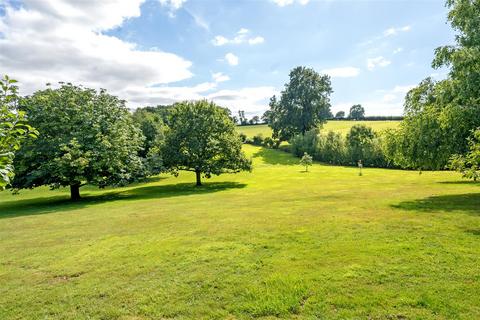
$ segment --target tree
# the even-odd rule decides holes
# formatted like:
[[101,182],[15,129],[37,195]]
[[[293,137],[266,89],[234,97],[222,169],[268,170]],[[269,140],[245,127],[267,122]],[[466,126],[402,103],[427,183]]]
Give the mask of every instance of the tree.
[[0,191],[9,185],[14,175],[14,168],[13,166],[14,154],[20,147],[22,143],[27,137],[36,138],[39,133],[27,123],[27,118],[24,112],[17,109],[18,98],[17,91],[16,80],[11,79],[6,75],[0,81]]
[[341,119],[345,118],[345,113],[344,111],[340,111],[336,113],[335,118],[337,119]]
[[239,110],[238,113],[239,117],[240,125],[246,125],[247,123],[247,118],[245,116],[245,112],[243,110]]
[[301,67],[296,67],[289,74],[290,79],[281,93],[281,97],[279,102],[274,95],[269,102],[270,112],[268,115],[269,125],[273,131],[273,138],[277,138],[283,141],[287,140],[299,133],[303,134],[308,131],[321,125],[331,115],[330,110],[330,95],[333,91],[331,87],[330,77],[327,75],[321,75],[311,68]]
[[255,115],[257,116],[252,117],[251,121],[253,125],[254,124],[258,124],[260,121],[260,120],[259,116]]
[[468,151],[472,130],[480,126],[480,63],[480,19],[480,8],[478,1],[460,0],[448,0],[446,3],[450,10],[448,18],[452,26],[457,32],[455,45],[439,47],[435,51],[432,67],[436,68],[449,67],[449,73],[447,79],[436,82],[429,78],[424,80],[407,94],[405,104],[405,117],[397,134],[391,135],[389,141],[394,144],[388,147],[389,155],[397,165],[404,167],[414,167],[426,169],[443,169],[453,154],[465,155]]
[[304,154],[301,159],[300,162],[301,165],[304,166],[305,166],[305,172],[308,172],[308,167],[312,165],[313,161],[312,156],[311,156],[306,152],[304,152]]
[[449,168],[461,172],[463,177],[468,179],[472,179],[475,181],[480,178],[480,127],[474,131],[473,136],[469,140],[469,152],[465,155],[455,155],[451,157],[449,164]]
[[139,108],[135,110],[132,116],[135,123],[141,130],[145,138],[143,143],[143,147],[139,154],[141,157],[146,158],[152,148],[159,147],[163,141],[164,137],[164,125],[162,119],[159,115],[144,108]]
[[31,124],[40,131],[38,139],[26,142],[17,154],[15,160],[16,175],[12,184],[14,188],[32,188],[48,184],[52,189],[69,185],[72,200],[80,200],[80,187],[86,184],[96,185],[101,188],[111,185],[122,185],[134,180],[143,173],[142,162],[138,154],[142,147],[143,139],[141,132],[134,124],[131,116],[123,101],[109,94],[103,89],[98,92],[94,90],[67,84],[57,89],[46,88],[20,100],[20,107],[26,114]]
[[209,178],[213,175],[219,175],[223,173],[232,173],[251,170],[251,161],[246,158],[241,149],[242,143],[233,123],[228,116],[228,112],[223,108],[219,107],[213,103],[204,100],[193,102],[178,103],[172,111],[170,121],[171,125],[165,136],[165,142],[162,153],[165,166],[175,174],[182,170],[195,172],[197,186],[201,186],[201,176]]
[[351,163],[356,164],[360,160],[365,160],[368,156],[371,149],[372,141],[376,136],[374,131],[371,128],[364,125],[353,125],[350,130],[346,137],[347,144],[350,155]]
[[365,116],[365,111],[363,107],[359,104],[355,104],[357,105],[353,105],[350,109],[349,117],[350,119],[359,120],[364,118]]

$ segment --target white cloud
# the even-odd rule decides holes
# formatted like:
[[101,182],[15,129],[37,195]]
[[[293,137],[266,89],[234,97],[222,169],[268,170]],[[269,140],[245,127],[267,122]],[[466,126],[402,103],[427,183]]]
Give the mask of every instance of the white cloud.
[[[24,0],[22,7],[12,7],[5,4],[5,12],[0,18],[0,61],[1,71],[20,81],[20,94],[30,94],[36,90],[45,88],[45,83],[52,83],[55,88],[59,81],[70,82],[97,89],[103,88],[127,101],[130,108],[148,105],[169,104],[178,101],[200,99],[209,99],[233,110],[243,109],[247,112],[258,113],[267,108],[269,97],[277,92],[271,87],[258,87],[216,91],[219,83],[228,80],[228,76],[221,73],[212,74],[212,81],[190,86],[176,86],[171,83],[192,77],[190,62],[177,55],[161,51],[158,47],[143,51],[134,43],[103,34],[102,32],[122,25],[125,20],[140,16],[140,6],[144,0],[119,1],[101,1],[89,0],[79,1],[41,0]],[[238,58],[232,54],[224,58],[238,64]]]
[[383,35],[386,37],[395,35],[401,32],[407,32],[411,30],[411,26],[407,25],[407,26],[396,28],[393,27],[388,29],[383,32]]
[[367,59],[367,66],[368,70],[372,71],[373,70],[377,67],[385,67],[391,64],[391,62],[392,61],[388,60],[382,56],[379,56],[379,57]]
[[124,99],[132,99],[131,103],[136,104],[135,97],[129,97],[130,88],[149,87],[159,84],[165,84],[190,78],[192,74],[190,70],[191,62],[179,56],[156,49],[140,50],[135,43],[123,41],[116,37],[103,34],[101,32],[119,26],[127,19],[139,16],[142,0],[132,1],[85,1],[73,2],[54,0],[26,0],[19,9],[6,5],[4,15],[0,17],[0,27],[2,34],[0,41],[0,64],[3,72],[20,81],[21,94],[29,94],[36,90],[45,88],[45,83],[70,82],[94,88],[105,88]]
[[278,93],[274,87],[267,86],[263,87],[254,87],[244,88],[237,90],[222,90],[206,95],[206,98],[213,101],[222,106],[227,107],[235,113],[239,110],[243,110],[248,114],[260,114],[268,109],[268,101],[270,97]]
[[396,48],[393,52],[393,54],[397,54],[403,51],[403,48],[401,47]]
[[299,3],[300,5],[304,5],[308,4],[310,0],[270,0],[273,2],[277,5],[281,7],[287,6],[292,4],[295,3]]
[[257,36],[257,37],[249,39],[248,42],[248,43],[252,45],[259,44],[264,42],[264,38],[260,36]]
[[181,8],[186,1],[187,0],[158,0],[161,5],[167,7],[169,10],[169,16],[171,17],[175,17],[175,11],[176,11]]
[[239,61],[238,57],[232,53],[227,53],[225,56],[225,58],[229,65],[234,66],[238,65]]
[[230,80],[230,77],[226,75],[225,75],[221,72],[217,72],[219,73],[213,73],[212,76],[213,80],[217,83],[226,81]]
[[221,46],[226,44],[229,43],[229,40],[226,38],[222,36],[215,36],[215,37],[212,41],[212,43],[216,46]]
[[345,78],[354,77],[358,76],[360,72],[360,68],[350,67],[341,67],[337,68],[325,69],[321,71],[322,73],[330,75],[333,78]]
[[260,36],[252,37],[254,38],[249,38],[248,36],[250,32],[249,30],[245,28],[241,28],[232,39],[228,39],[227,37],[220,35],[215,36],[212,40],[212,44],[216,46],[222,46],[228,44],[238,44],[247,43],[251,45],[259,44],[264,42],[264,38]]

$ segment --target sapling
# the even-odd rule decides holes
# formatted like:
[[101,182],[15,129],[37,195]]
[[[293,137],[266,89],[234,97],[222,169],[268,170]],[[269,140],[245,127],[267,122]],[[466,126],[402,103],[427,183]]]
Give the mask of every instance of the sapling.
[[304,154],[301,159],[300,162],[301,165],[305,166],[305,172],[308,172],[308,167],[312,165],[313,161],[312,156],[311,156],[306,152],[304,152]]

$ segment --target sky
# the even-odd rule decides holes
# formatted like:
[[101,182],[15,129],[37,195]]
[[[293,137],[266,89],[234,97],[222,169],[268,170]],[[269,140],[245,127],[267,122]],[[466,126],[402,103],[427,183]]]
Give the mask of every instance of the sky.
[[288,79],[289,70],[302,65],[330,75],[334,92],[331,97],[332,112],[347,111],[354,104],[361,103],[368,115],[402,115],[404,94],[426,77],[445,78],[447,70],[433,70],[430,66],[436,47],[454,43],[454,32],[446,22],[447,10],[443,0],[225,0],[81,0],[0,0],[0,73],[19,80],[20,94],[29,94],[45,87],[46,83],[70,82],[98,89],[103,88],[125,100],[131,109],[149,105],[168,104],[183,100],[208,99],[233,111],[244,110],[247,116],[260,115],[267,109],[270,96],[280,93]]

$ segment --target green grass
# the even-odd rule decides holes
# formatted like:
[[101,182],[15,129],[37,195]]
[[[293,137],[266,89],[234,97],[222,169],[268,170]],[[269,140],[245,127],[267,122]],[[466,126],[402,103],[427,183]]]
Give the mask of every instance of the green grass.
[[[364,124],[373,128],[376,132],[381,131],[386,129],[395,128],[399,125],[400,121],[351,121],[341,120],[339,121],[329,121],[323,126],[322,131],[334,131],[346,135],[352,126],[356,124]],[[253,137],[254,135],[261,134],[265,137],[270,136],[272,132],[268,125],[250,125],[246,126],[237,126],[238,131],[247,135],[247,137]]]
[[314,164],[306,174],[290,154],[246,145],[245,149],[254,159],[254,172],[214,177],[201,188],[193,187],[194,175],[185,173],[177,178],[165,175],[127,188],[102,190],[87,188],[83,190],[84,200],[78,203],[69,203],[67,190],[51,191],[41,188],[14,196],[4,192],[0,196],[0,319],[248,319],[252,318],[337,319],[480,319],[480,185],[461,180],[458,174],[450,172],[418,172],[366,168],[362,177],[355,168]]

